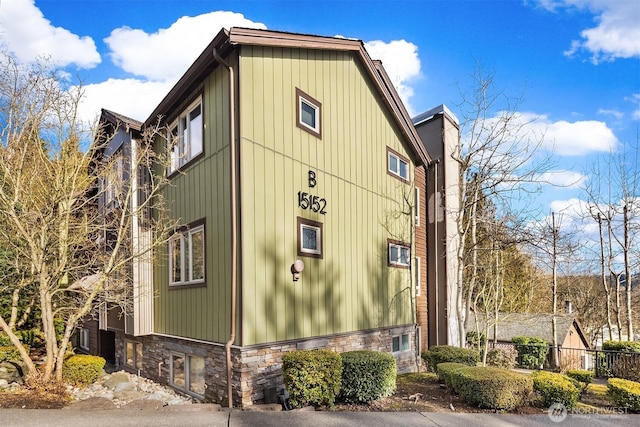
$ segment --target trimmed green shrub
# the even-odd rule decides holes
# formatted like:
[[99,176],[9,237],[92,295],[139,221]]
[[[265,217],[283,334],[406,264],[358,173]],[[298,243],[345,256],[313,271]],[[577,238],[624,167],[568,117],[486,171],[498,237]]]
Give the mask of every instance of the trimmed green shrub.
[[448,362],[460,363],[471,366],[475,366],[479,361],[479,354],[477,350],[471,349],[467,349],[451,346],[444,345],[446,346],[436,346],[432,347],[426,352],[422,354],[422,358],[427,364],[429,371],[436,372],[437,364]]
[[633,411],[640,411],[640,383],[628,380],[616,378],[610,378],[607,383],[608,394],[617,405],[628,408]]
[[438,378],[441,382],[444,382],[447,386],[452,387],[452,374],[459,369],[469,366],[464,364],[452,362],[445,362],[437,365],[436,367]]
[[12,346],[13,345],[6,332],[2,331],[1,333],[0,331],[0,347]]
[[341,386],[342,364],[341,356],[337,353],[326,350],[303,350],[288,353],[283,356],[283,379],[290,396],[290,403],[295,407],[310,405],[318,406],[322,405],[333,406]]
[[395,358],[390,354],[374,351],[363,350],[347,352],[341,354],[342,362],[342,379],[340,395],[340,399],[346,402],[370,402],[377,399],[391,395],[396,390],[396,379],[397,371]]
[[520,366],[527,369],[538,369],[544,365],[549,350],[548,343],[544,340],[539,338],[522,336],[512,338],[512,341],[515,345],[518,355],[518,361]]
[[640,342],[626,341],[605,341],[602,346],[602,349],[605,350],[634,353],[640,353]]
[[63,365],[62,372],[63,379],[68,382],[75,384],[87,385],[95,382],[101,374],[106,362],[104,358],[98,356],[86,355],[72,355],[65,360]]
[[536,371],[531,374],[534,390],[541,394],[543,404],[547,407],[555,403],[561,403],[568,409],[572,409],[576,404],[581,392],[581,387],[577,381],[561,374],[544,371]]
[[[0,362],[7,361],[23,361],[17,348],[11,344],[6,346],[0,346]],[[30,349],[26,346],[24,346],[28,353]]]
[[455,370],[451,374],[453,389],[467,402],[482,408],[512,410],[528,403],[533,389],[532,379],[527,375],[504,369],[491,367],[473,367],[469,366]]
[[594,372],[586,370],[566,370],[566,376],[584,384],[585,389],[593,380],[594,376]]
[[487,352],[487,356],[486,361],[489,366],[501,368],[510,369],[514,367],[516,363],[515,359],[515,355],[511,354],[504,350],[499,348],[493,348]]

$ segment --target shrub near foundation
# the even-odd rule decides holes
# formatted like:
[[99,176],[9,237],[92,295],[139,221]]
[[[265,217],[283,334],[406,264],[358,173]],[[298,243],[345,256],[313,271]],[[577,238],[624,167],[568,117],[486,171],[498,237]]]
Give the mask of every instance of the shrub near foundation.
[[581,387],[577,381],[561,374],[544,371],[536,371],[531,374],[534,390],[541,394],[543,404],[547,407],[555,403],[561,403],[568,409],[574,408],[581,392]]
[[395,359],[392,355],[376,351],[363,350],[342,353],[342,381],[340,395],[340,399],[346,402],[370,402],[377,399],[391,395],[396,390],[396,376],[397,372]]
[[528,403],[533,389],[532,379],[527,375],[500,368],[488,367],[465,367],[451,372],[452,388],[467,402],[482,408],[506,410],[512,410]]
[[450,387],[452,387],[452,376],[454,372],[460,369],[469,366],[464,364],[452,362],[445,362],[437,365],[436,369],[437,371],[438,379],[445,384]]
[[300,407],[308,405],[320,406],[324,405],[332,407],[341,386],[342,365],[341,356],[337,353],[326,350],[302,350],[288,353],[283,356],[283,379],[290,397],[290,403],[295,407]]
[[74,384],[79,384],[86,385],[94,383],[100,375],[106,363],[105,359],[99,356],[85,355],[72,355],[65,360],[63,365],[62,374],[64,380]]
[[479,351],[472,349],[468,349],[446,345],[444,346],[436,346],[432,347],[426,352],[421,355],[427,364],[430,371],[435,372],[438,364],[448,362],[460,363],[471,366],[475,366],[479,361]]
[[636,412],[640,411],[640,383],[628,380],[617,378],[612,378],[607,381],[607,391],[612,400],[618,405],[629,409]]

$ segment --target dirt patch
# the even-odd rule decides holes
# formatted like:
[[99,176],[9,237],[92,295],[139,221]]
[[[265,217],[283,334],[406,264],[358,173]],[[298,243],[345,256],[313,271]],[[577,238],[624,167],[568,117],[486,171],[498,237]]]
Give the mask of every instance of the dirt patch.
[[66,395],[57,394],[45,392],[22,389],[22,390],[7,392],[0,392],[0,408],[44,409],[60,409],[64,407],[68,404],[68,399]]

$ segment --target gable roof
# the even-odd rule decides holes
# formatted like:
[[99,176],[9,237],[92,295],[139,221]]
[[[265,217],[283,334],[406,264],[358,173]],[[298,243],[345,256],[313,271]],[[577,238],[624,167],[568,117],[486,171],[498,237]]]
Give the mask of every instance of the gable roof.
[[[524,336],[542,338],[550,344],[553,343],[552,324],[552,314],[499,313],[498,318],[497,341],[506,342],[511,342],[513,337]],[[574,326],[586,348],[590,348],[589,343],[579,323],[573,314],[556,314],[557,337],[560,345],[569,333],[572,324]],[[469,320],[473,326],[470,330],[475,330],[475,314],[471,311]],[[487,340],[493,340],[494,336],[493,326],[489,326]],[[484,316],[480,314],[478,316],[481,329]]]
[[380,61],[373,61],[365,50],[363,42],[359,40],[264,30],[233,27],[229,30],[222,29],[158,105],[145,122],[148,126],[158,117],[164,115],[185,99],[205,77],[209,74],[219,65],[213,55],[214,49],[224,58],[238,45],[246,45],[327,50],[353,52],[359,60],[373,83],[385,105],[407,141],[417,160],[417,164],[427,164],[432,160],[424,147],[407,111],[390,81]]
[[100,123],[106,122],[110,123],[116,126],[122,125],[126,126],[127,129],[131,129],[140,132],[142,128],[142,122],[136,120],[131,118],[107,109],[101,109]]

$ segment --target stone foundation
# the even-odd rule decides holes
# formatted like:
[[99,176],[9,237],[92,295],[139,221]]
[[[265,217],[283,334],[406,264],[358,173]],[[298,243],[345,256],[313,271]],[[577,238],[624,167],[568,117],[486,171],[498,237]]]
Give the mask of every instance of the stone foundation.
[[[328,349],[339,353],[364,349],[391,353],[396,357],[398,372],[414,372],[418,370],[420,362],[419,352],[416,348],[416,330],[414,324],[398,327],[377,329],[323,337],[242,347],[232,347],[233,403],[235,407],[245,407],[257,403],[275,403],[277,391],[284,387],[282,377],[282,355],[291,351],[313,349]],[[142,357],[140,368],[141,375],[163,385],[169,385],[171,352],[176,352],[201,356],[205,357],[205,377],[206,389],[203,401],[227,405],[227,393],[226,358],[224,345],[157,335],[135,337],[120,332],[116,333],[116,350],[117,368],[137,372],[136,366],[126,366],[126,340],[142,344]],[[408,335],[410,345],[408,350],[393,352],[393,337]]]

